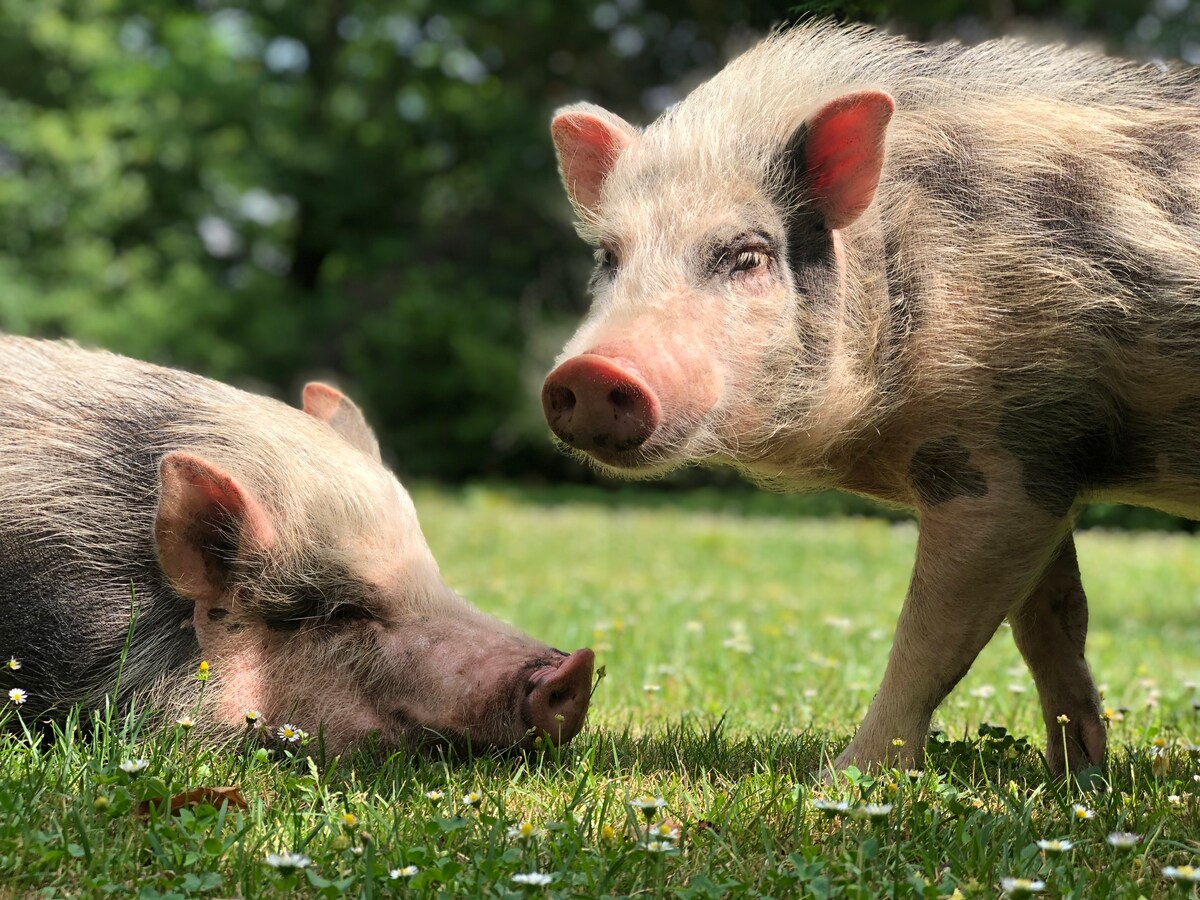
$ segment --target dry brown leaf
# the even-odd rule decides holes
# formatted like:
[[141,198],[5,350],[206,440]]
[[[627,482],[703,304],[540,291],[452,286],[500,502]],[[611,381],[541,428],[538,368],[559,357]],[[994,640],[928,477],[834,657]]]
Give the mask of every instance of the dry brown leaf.
[[[200,787],[177,794],[170,798],[169,809],[172,814],[183,808],[191,808],[207,802],[217,808],[222,802],[227,802],[231,808],[247,809],[248,805],[239,786],[223,786],[219,787]],[[158,807],[163,807],[166,798],[151,798],[140,803],[136,810],[138,815],[149,815],[151,803]]]

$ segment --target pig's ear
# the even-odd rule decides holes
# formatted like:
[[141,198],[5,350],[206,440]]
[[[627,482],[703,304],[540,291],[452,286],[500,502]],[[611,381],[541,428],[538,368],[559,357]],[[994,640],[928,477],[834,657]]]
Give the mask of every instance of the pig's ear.
[[895,107],[892,97],[883,91],[867,89],[848,93],[829,101],[799,127],[788,142],[783,155],[784,177],[792,191],[816,205],[828,230],[844,228],[853,223],[871,204],[877,188],[884,159],[884,146],[886,130]]
[[380,448],[373,432],[359,408],[341,392],[330,386],[316,381],[306,385],[303,391],[303,408],[304,412],[328,424],[353,446],[377,461],[381,460]]
[[181,595],[200,604],[218,600],[231,586],[233,564],[239,555],[268,549],[275,542],[274,531],[265,510],[234,478],[210,462],[192,454],[176,451],[166,455],[160,465],[161,492],[154,529],[155,540],[161,567],[175,590]]
[[579,103],[560,109],[552,119],[551,132],[557,153],[561,177],[572,204],[582,213],[595,212],[598,207],[603,183],[619,156],[638,136],[638,130],[615,114],[589,103]]

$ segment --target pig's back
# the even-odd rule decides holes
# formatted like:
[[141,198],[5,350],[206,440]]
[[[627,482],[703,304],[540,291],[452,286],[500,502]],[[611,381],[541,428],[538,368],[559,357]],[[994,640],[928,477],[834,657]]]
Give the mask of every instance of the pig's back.
[[238,405],[265,406],[274,403],[199,377],[61,343],[0,336],[0,654],[14,654],[24,668],[7,678],[30,692],[32,710],[87,698],[109,682],[124,641],[134,592],[138,609],[138,653],[128,661],[130,685],[188,659],[195,650],[190,604],[178,597],[166,582],[158,564],[152,536],[158,492],[158,464],[165,453],[182,447],[181,433],[218,431],[223,409]]

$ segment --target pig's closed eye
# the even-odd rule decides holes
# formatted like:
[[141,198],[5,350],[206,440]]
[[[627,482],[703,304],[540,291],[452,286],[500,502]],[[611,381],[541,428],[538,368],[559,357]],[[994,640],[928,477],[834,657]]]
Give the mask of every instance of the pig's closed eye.
[[375,620],[375,616],[366,608],[352,604],[341,604],[329,612],[325,619],[326,624],[337,626],[342,626],[358,622]]

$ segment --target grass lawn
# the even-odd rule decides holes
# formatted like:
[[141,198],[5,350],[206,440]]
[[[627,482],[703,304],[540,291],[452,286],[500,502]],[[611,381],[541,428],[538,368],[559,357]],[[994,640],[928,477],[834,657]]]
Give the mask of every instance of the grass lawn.
[[[1036,694],[1005,627],[943,707],[925,773],[852,776],[826,788],[812,774],[847,741],[881,676],[916,541],[915,526],[868,520],[821,520],[587,505],[534,506],[517,492],[477,489],[455,495],[423,490],[415,496],[426,533],[448,581],[480,606],[564,650],[591,645],[605,670],[586,730],[562,753],[456,762],[361,756],[323,765],[278,747],[269,755],[235,747],[198,748],[182,730],[154,733],[127,724],[100,729],[94,738],[32,744],[17,733],[0,744],[0,895],[34,896],[545,895],[998,896],[1004,877],[1036,878],[1053,897],[1163,896],[1195,890],[1165,877],[1164,868],[1200,863],[1200,760],[1187,751],[1200,737],[1200,542],[1178,535],[1083,533],[1077,545],[1093,611],[1088,655],[1114,712],[1109,770],[1080,784],[1047,783],[1037,750],[1043,741]],[[227,783],[240,786],[248,809],[202,803],[175,814],[136,815],[137,800]],[[266,865],[267,853],[300,852],[308,864],[292,869]],[[1074,848],[1056,854],[1038,849],[1038,839],[1070,839]],[[1108,844],[1114,830],[1140,836],[1129,849]],[[549,886],[521,885],[514,874],[543,873]],[[664,801],[644,814],[629,804],[643,795]],[[147,769],[132,777],[118,763],[145,758]]]

